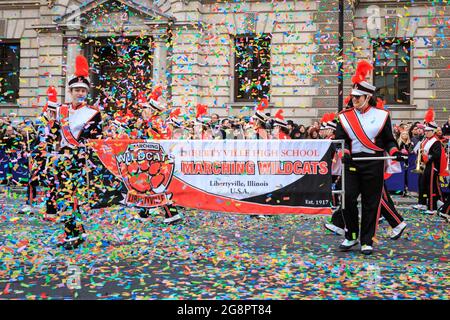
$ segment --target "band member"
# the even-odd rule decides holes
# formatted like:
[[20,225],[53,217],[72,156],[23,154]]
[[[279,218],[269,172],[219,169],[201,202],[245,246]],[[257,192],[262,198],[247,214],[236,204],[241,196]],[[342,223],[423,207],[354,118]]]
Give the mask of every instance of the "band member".
[[172,135],[171,139],[176,140],[188,140],[189,138],[189,133],[184,127],[183,119],[180,117],[181,113],[181,108],[178,107],[171,111],[169,117],[167,121],[168,126],[169,124],[170,131]]
[[[404,219],[395,207],[395,205],[392,199],[387,191],[386,184],[384,184],[382,195],[380,211],[380,215],[385,218],[388,223],[392,229],[390,237],[393,241],[399,239],[405,230],[407,225],[404,221]],[[338,210],[333,213],[332,217],[331,222],[324,225],[327,230],[331,231],[336,234],[343,236],[345,233],[345,226],[344,219],[342,214],[342,210]],[[385,180],[387,179],[385,176]]]
[[343,111],[338,115],[339,120],[336,131],[336,139],[345,141],[345,148],[342,160],[345,164],[345,196],[346,208],[342,211],[345,223],[345,240],[339,247],[341,251],[346,251],[358,244],[359,232],[359,224],[357,198],[361,194],[362,211],[361,230],[361,252],[367,256],[373,252],[373,240],[380,211],[383,183],[384,161],[377,160],[355,161],[351,158],[358,157],[376,157],[383,156],[386,150],[390,155],[396,156],[398,161],[403,161],[402,153],[398,151],[397,144],[392,132],[390,116],[387,111],[376,108],[376,102],[374,98],[376,87],[366,82],[365,80],[369,72],[373,70],[373,66],[364,60],[358,63],[356,74],[352,77],[353,89],[351,93],[353,107]]
[[[165,109],[163,105],[158,102],[159,98],[162,94],[162,89],[159,85],[153,91],[150,96],[149,103],[147,103],[147,100],[144,94],[140,93],[138,96],[138,100],[140,107],[144,109],[142,113],[143,117],[148,128],[144,131],[148,132],[148,138],[155,140],[167,140],[172,138],[172,132],[171,127],[167,122],[162,119],[162,114]],[[171,225],[182,222],[182,217],[177,208],[173,203],[170,203],[162,206],[164,214],[164,223]],[[143,218],[148,218],[150,215],[149,209],[145,208],[139,208],[139,215]]]
[[88,62],[84,56],[76,56],[75,75],[68,81],[71,99],[71,103],[61,105],[57,110],[55,119],[49,120],[54,123],[52,130],[56,133],[56,139],[50,142],[55,144],[58,155],[54,168],[57,170],[58,190],[51,192],[47,212],[61,213],[64,224],[65,238],[59,245],[66,249],[75,249],[84,241],[85,231],[81,221],[81,214],[78,199],[87,190],[86,173],[83,169],[87,160],[88,150],[86,144],[88,139],[97,139],[101,137],[102,127],[101,129],[102,120],[100,112],[97,108],[89,105],[86,100],[90,87]]
[[332,114],[326,113],[321,117],[320,124],[319,135],[320,139],[327,139],[327,138],[329,134],[329,129],[328,122],[330,119],[330,115]]
[[424,165],[424,170],[419,176],[419,205],[413,207],[417,209],[427,209],[424,213],[431,214],[436,213],[438,200],[443,202],[443,198],[439,183],[439,176],[447,176],[448,174],[446,169],[448,160],[443,145],[436,135],[437,125],[434,121],[434,111],[431,107],[427,112],[424,119],[425,127],[425,138],[418,146],[420,150],[421,161]]
[[[342,211],[340,207],[340,198],[341,197],[332,192],[332,203],[333,213],[331,219],[331,223],[325,223],[325,228],[340,235],[344,235]],[[342,167],[341,158],[337,150],[336,145],[332,143],[331,146],[331,155],[332,163],[331,167],[332,175],[332,190],[341,190],[342,187],[341,182]],[[330,113],[323,116],[321,122],[323,138],[333,140],[335,139],[335,134],[337,123],[336,113]]]
[[289,130],[286,122],[283,115],[283,110],[277,110],[279,111],[275,114],[274,123],[274,127],[273,138],[276,139],[280,140],[291,139],[289,134]]
[[208,110],[208,106],[206,105],[201,104],[197,104],[196,109],[196,115],[193,128],[194,130],[194,139],[204,140],[208,140],[213,139],[213,135],[211,129],[209,125],[210,121],[210,119],[206,118],[205,115],[207,114]]
[[[32,205],[37,194],[36,190],[38,185],[45,186],[51,189],[55,188],[53,175],[47,175],[47,169],[49,161],[48,154],[52,149],[49,141],[55,141],[51,137],[55,137],[51,129],[53,126],[56,114],[56,110],[59,106],[57,99],[57,92],[55,86],[50,86],[47,90],[47,101],[43,109],[41,114],[36,121],[37,127],[36,137],[29,143],[30,153],[28,156],[30,177],[27,186],[27,204],[21,209],[19,213],[25,213],[32,212]],[[48,214],[57,214],[50,209],[50,212],[46,211],[44,219],[54,220],[46,215]]]
[[267,123],[270,119],[265,113],[264,115],[264,110],[268,108],[269,104],[268,100],[264,97],[260,102],[253,117],[255,120],[254,124],[254,128],[256,133],[256,139],[260,139],[264,140],[269,139],[269,134],[266,128],[267,124]]

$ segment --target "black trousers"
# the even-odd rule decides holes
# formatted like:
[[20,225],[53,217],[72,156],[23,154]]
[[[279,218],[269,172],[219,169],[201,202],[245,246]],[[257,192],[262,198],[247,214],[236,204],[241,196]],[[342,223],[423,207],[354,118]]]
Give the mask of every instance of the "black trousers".
[[419,175],[419,204],[426,205],[428,210],[437,210],[437,201],[440,200],[442,201],[442,196],[439,185],[439,176],[437,170],[435,170],[433,163],[427,163],[423,173]]
[[[382,193],[380,213],[386,220],[393,229],[405,220],[396,209],[393,201],[389,194],[386,190],[386,186],[384,186]],[[344,230],[345,225],[342,210],[337,210],[339,211],[334,212],[331,218],[332,224]]]
[[[359,221],[357,203],[358,196],[361,195],[362,212],[360,241],[362,245],[372,245],[380,212],[381,199],[384,180],[384,161],[372,160],[370,161],[353,161],[345,167],[345,195],[346,207],[343,211],[343,216],[346,228],[345,238],[349,240],[356,240],[359,236]],[[372,157],[372,154],[361,153],[351,155],[354,157]]]
[[[332,185],[335,187],[332,189],[341,190],[342,183],[341,182],[341,176],[337,175],[333,175],[332,178]],[[332,194],[332,204],[334,207],[338,207],[340,204],[340,195],[336,194]]]
[[[59,211],[63,211],[77,215],[79,214],[78,203],[79,199],[85,195],[87,184],[86,177],[86,173],[84,169],[85,159],[79,157],[79,150],[71,150],[68,155],[61,156],[57,159],[52,159],[50,166],[47,170],[49,172],[47,184],[48,183],[49,190],[46,201],[48,214],[55,214]],[[63,151],[60,152],[62,155]]]

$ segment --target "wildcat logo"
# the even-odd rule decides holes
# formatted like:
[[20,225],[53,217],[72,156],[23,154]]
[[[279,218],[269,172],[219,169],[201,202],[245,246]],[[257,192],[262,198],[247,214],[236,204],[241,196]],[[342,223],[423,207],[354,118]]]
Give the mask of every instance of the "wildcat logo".
[[172,158],[166,154],[162,147],[157,143],[135,143],[129,145],[125,152],[116,156],[119,172],[128,190],[126,198],[127,204],[148,208],[160,206],[167,204],[170,200],[172,194],[166,194],[166,190],[172,178],[174,167],[174,162]]

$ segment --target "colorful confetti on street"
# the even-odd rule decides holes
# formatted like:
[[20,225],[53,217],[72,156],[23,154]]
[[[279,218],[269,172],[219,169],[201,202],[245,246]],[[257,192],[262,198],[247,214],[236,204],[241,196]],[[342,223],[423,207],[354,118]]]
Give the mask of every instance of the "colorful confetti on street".
[[358,249],[345,253],[336,250],[342,239],[322,228],[327,217],[283,216],[260,220],[244,216],[186,210],[184,224],[169,226],[162,223],[162,216],[157,212],[147,220],[140,219],[134,209],[117,206],[113,208],[94,210],[86,217],[87,242],[72,252],[56,247],[57,240],[62,234],[61,225],[40,219],[38,213],[32,216],[16,214],[22,199],[19,194],[15,199],[2,197],[0,259],[0,299],[230,299],[436,299],[449,299],[450,276],[448,272],[449,244],[448,223],[441,218],[407,210],[401,210],[409,226],[405,235],[397,241],[389,240],[387,222],[381,223],[374,255],[363,256]]

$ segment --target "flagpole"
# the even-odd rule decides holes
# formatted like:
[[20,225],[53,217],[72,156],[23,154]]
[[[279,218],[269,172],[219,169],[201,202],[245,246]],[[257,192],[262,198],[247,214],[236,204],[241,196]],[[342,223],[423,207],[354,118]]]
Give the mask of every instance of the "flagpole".
[[344,87],[343,72],[343,60],[344,38],[344,0],[339,0],[339,52],[338,75],[338,110],[339,112],[343,110],[343,91]]

